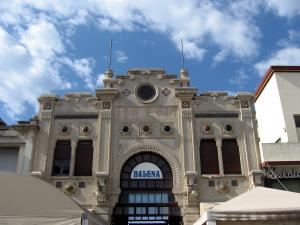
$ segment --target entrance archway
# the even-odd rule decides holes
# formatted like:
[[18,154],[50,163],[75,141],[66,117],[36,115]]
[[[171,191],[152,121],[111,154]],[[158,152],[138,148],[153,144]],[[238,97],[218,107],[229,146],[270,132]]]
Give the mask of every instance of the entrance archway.
[[167,161],[162,157],[154,153],[143,152],[130,157],[123,166],[121,171],[120,182],[121,193],[118,202],[113,210],[112,221],[113,225],[146,224],[169,224],[176,225],[181,223],[181,215],[180,210],[172,192],[173,184],[173,177],[171,168]]

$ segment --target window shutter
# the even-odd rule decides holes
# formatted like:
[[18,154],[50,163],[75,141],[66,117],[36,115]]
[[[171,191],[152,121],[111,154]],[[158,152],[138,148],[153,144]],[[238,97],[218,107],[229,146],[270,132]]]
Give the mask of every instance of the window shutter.
[[201,174],[219,174],[219,168],[218,155],[216,143],[214,139],[202,139],[200,142],[200,154],[201,170]]
[[239,148],[236,139],[223,139],[222,144],[222,154],[223,160],[224,174],[241,174],[241,168],[240,159]]
[[52,171],[52,175],[56,176],[69,175],[70,168],[71,148],[71,141],[69,140],[59,140],[56,142],[56,146],[54,151],[54,155]]
[[92,174],[93,151],[93,144],[91,140],[80,140],[78,143],[76,151],[75,163],[74,176],[91,176]]

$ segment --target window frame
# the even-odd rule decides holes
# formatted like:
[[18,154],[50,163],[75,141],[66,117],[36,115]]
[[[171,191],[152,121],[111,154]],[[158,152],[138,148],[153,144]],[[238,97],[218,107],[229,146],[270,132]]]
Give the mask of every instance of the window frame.
[[[72,167],[73,165],[73,172],[72,176],[77,177],[89,177],[93,176],[93,172],[94,158],[94,151],[95,153],[94,146],[94,140],[92,139],[80,139],[78,140],[77,141],[76,148],[74,154],[75,154],[74,157],[74,161]],[[76,162],[78,147],[80,142],[88,142],[88,140],[91,144],[91,162],[90,175],[76,175]]]
[[17,149],[17,153],[16,170],[13,172],[19,173],[24,172],[21,170],[24,170],[24,164],[22,168],[21,166],[22,162],[22,157],[24,157],[24,151],[22,149],[23,145],[24,146],[22,142],[22,144],[6,143],[8,144],[4,143],[1,143],[0,148],[13,148]]
[[[51,166],[50,175],[52,177],[69,177],[71,173],[72,164],[71,166],[72,160],[72,143],[71,139],[56,139],[54,143],[53,153]],[[67,174],[59,173],[61,174],[55,174],[53,173],[54,171],[55,155],[57,143],[61,141],[66,141],[70,142],[70,151],[69,168],[69,173]],[[60,168],[63,168],[63,165],[61,165],[62,167]],[[61,161],[64,159],[60,159]]]
[[[242,166],[241,154],[240,147],[238,141],[236,137],[230,137],[226,138],[222,138],[221,143],[221,150],[222,158],[223,172],[222,170],[223,175],[243,175]],[[236,144],[238,152],[239,165],[240,169],[240,173],[225,173],[224,163],[223,150],[223,141],[226,140],[234,140]]]
[[[200,141],[199,149],[200,163],[200,168],[201,172],[200,174],[205,176],[206,175],[219,175],[221,174],[221,170],[220,166],[218,150],[217,142],[215,138],[201,138]],[[218,166],[217,167],[218,172],[216,173],[203,173],[202,170],[202,166],[203,166],[201,158],[201,143],[204,139],[205,141],[209,140],[213,140],[212,141],[215,145],[216,157],[217,157],[216,159],[217,165],[214,166]],[[208,161],[207,163],[209,163]]]
[[[228,137],[217,138],[215,137],[201,137],[199,143],[199,150],[200,174],[203,177],[215,177],[230,176],[234,177],[239,176],[244,176],[244,169],[242,157],[242,153],[240,144],[240,140],[235,136],[230,136]],[[214,139],[217,147],[217,151],[219,166],[219,174],[203,174],[201,170],[201,159],[200,150],[201,140],[203,140],[204,139]],[[237,145],[239,156],[240,169],[240,173],[236,174],[237,173],[226,173],[225,175],[224,168],[224,163],[222,150],[222,146],[223,140],[228,140],[226,139],[231,139],[235,140]]]

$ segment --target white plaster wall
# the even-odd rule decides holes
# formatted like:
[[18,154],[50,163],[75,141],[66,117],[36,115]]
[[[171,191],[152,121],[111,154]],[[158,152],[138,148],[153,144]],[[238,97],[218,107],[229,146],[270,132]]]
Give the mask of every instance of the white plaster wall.
[[262,161],[291,161],[300,160],[300,150],[299,152],[300,147],[300,143],[263,143],[261,144],[262,154]]
[[22,135],[23,134],[19,134],[22,139],[24,140],[25,144],[20,146],[19,151],[18,161],[17,170],[18,173],[24,175],[28,175],[30,170],[30,165],[32,156],[33,144],[34,135],[34,131],[29,131],[29,132]]
[[272,76],[271,78],[255,103],[257,122],[258,120],[258,128],[260,140],[261,143],[273,143],[281,137],[281,142],[288,142],[287,136],[285,130],[286,127],[284,119],[283,112],[281,105],[281,101],[277,83],[276,76]]
[[33,144],[34,131],[19,132],[13,129],[9,129],[5,130],[1,130],[0,135],[1,139],[0,144],[1,147],[14,147],[18,148],[18,155],[16,168],[16,172],[23,175],[27,175],[29,174],[31,158],[32,154]]
[[288,139],[289,142],[299,142],[299,141],[293,115],[296,114],[300,115],[300,103],[299,105],[300,97],[300,73],[298,72],[279,72],[281,73],[276,73],[274,74],[276,78],[280,97],[281,105],[282,103],[283,114],[285,122]]

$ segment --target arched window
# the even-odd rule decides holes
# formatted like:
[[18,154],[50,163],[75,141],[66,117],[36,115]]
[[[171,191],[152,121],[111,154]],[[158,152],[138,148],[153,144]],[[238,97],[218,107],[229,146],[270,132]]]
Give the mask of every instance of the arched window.
[[179,224],[181,220],[180,211],[177,203],[172,193],[173,181],[172,171],[167,161],[159,155],[152,153],[140,153],[129,158],[122,168],[120,186],[122,191],[119,200],[114,209],[113,214],[113,224],[136,224],[142,221],[143,224],[153,224],[157,223],[164,224]]

